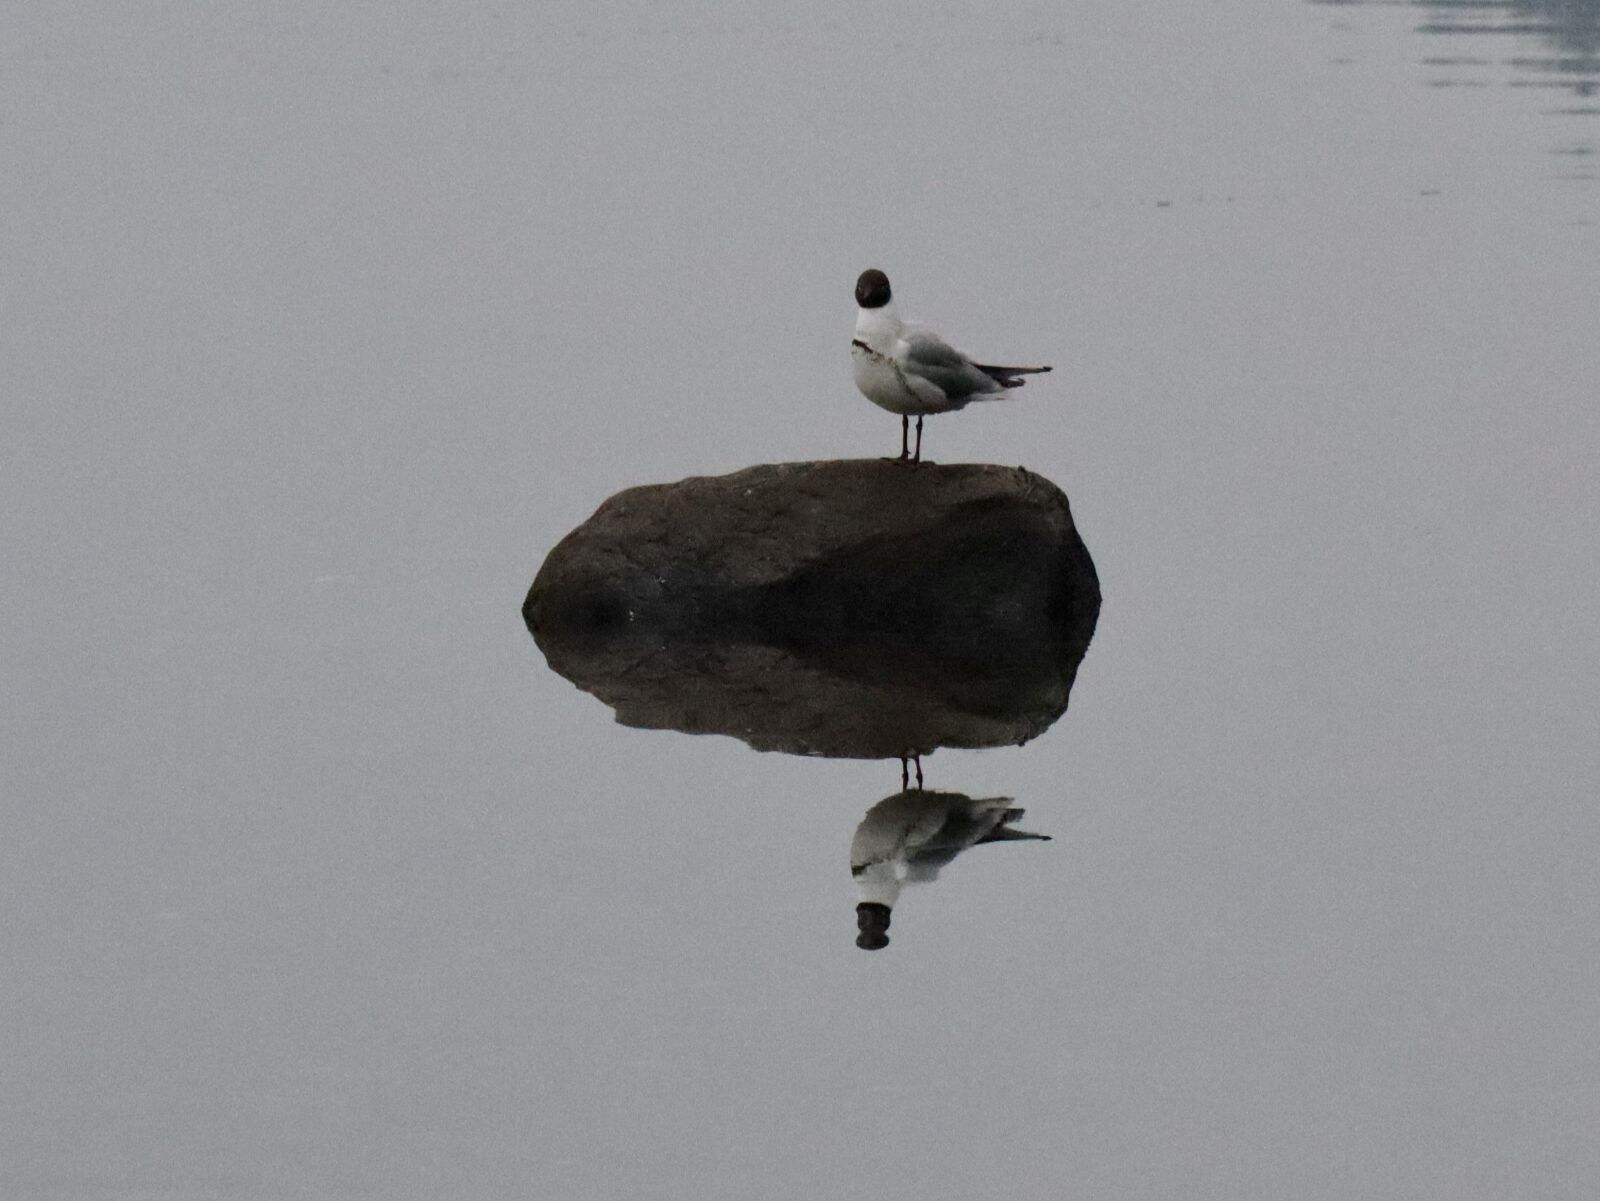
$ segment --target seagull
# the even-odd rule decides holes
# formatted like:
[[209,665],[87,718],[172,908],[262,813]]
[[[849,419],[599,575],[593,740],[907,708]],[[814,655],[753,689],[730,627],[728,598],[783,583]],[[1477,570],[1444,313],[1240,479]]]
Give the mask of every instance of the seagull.
[[1024,813],[1009,797],[973,798],[963,794],[916,789],[892,795],[870,808],[853,835],[850,855],[852,875],[859,891],[857,947],[874,950],[886,947],[892,909],[904,884],[932,882],[943,867],[972,846],[998,841],[1049,840],[1049,836],[1010,828]]
[[[919,463],[923,416],[959,410],[975,399],[988,399],[1025,384],[1021,376],[1049,372],[1051,367],[994,366],[975,363],[928,329],[902,321],[894,307],[888,275],[875,268],[860,273],[854,293],[859,307],[851,350],[854,379],[859,390],[874,404],[902,416],[902,462]],[[915,452],[909,446],[909,416],[917,416]]]

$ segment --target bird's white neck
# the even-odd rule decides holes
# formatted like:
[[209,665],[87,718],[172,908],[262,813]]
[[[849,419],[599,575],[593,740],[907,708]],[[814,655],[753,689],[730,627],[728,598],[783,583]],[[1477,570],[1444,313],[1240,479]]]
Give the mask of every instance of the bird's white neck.
[[894,304],[891,300],[889,303],[877,308],[859,308],[855,329],[855,337],[877,350],[885,350],[889,342],[899,337],[903,324]]

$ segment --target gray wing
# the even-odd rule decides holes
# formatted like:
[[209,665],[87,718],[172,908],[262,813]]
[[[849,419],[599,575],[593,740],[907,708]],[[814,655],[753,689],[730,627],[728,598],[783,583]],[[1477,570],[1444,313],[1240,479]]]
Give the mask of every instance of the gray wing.
[[1002,802],[1001,806],[987,805],[982,802],[970,802],[966,805],[949,809],[939,827],[916,848],[919,858],[925,852],[948,852],[949,857],[977,843],[1005,821],[1007,811],[1002,804],[1004,799],[996,798]]
[[906,349],[904,370],[924,379],[938,387],[951,399],[1001,391],[1005,385],[979,369],[963,354],[930,331],[907,329],[902,336]]

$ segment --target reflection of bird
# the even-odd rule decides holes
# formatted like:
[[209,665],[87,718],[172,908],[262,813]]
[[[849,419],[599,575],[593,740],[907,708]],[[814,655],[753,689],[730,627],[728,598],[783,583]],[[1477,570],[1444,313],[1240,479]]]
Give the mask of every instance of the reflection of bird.
[[895,794],[872,806],[858,826],[851,844],[851,870],[859,890],[857,946],[873,950],[887,946],[891,911],[904,884],[932,882],[940,869],[969,847],[990,842],[1014,840],[1049,840],[1049,836],[1011,829],[1011,824],[1023,816],[1025,810],[1012,807],[1012,798],[971,798],[960,793],[915,790]]
[[[1049,372],[1052,367],[1014,367],[977,364],[928,329],[902,322],[893,304],[889,279],[881,270],[868,269],[859,276],[855,292],[859,308],[851,350],[854,378],[858,389],[873,403],[902,416],[902,460],[919,462],[923,416],[958,410],[973,400],[993,397],[1024,384],[1023,375]],[[917,415],[917,437],[915,453],[909,447],[909,415]]]

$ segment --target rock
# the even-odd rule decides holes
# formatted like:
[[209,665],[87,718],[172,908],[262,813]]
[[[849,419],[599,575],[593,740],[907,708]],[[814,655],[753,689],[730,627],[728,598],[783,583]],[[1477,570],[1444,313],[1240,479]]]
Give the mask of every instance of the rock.
[[868,759],[926,753],[938,746],[990,746],[1027,741],[1059,717],[1096,622],[1100,597],[1094,566],[1075,529],[1067,499],[1051,482],[1024,470],[980,465],[907,465],[873,460],[765,465],[726,475],[628,489],[612,497],[551,551],[527,595],[523,617],[552,668],[613,707],[623,724],[734,735],[758,748]]

